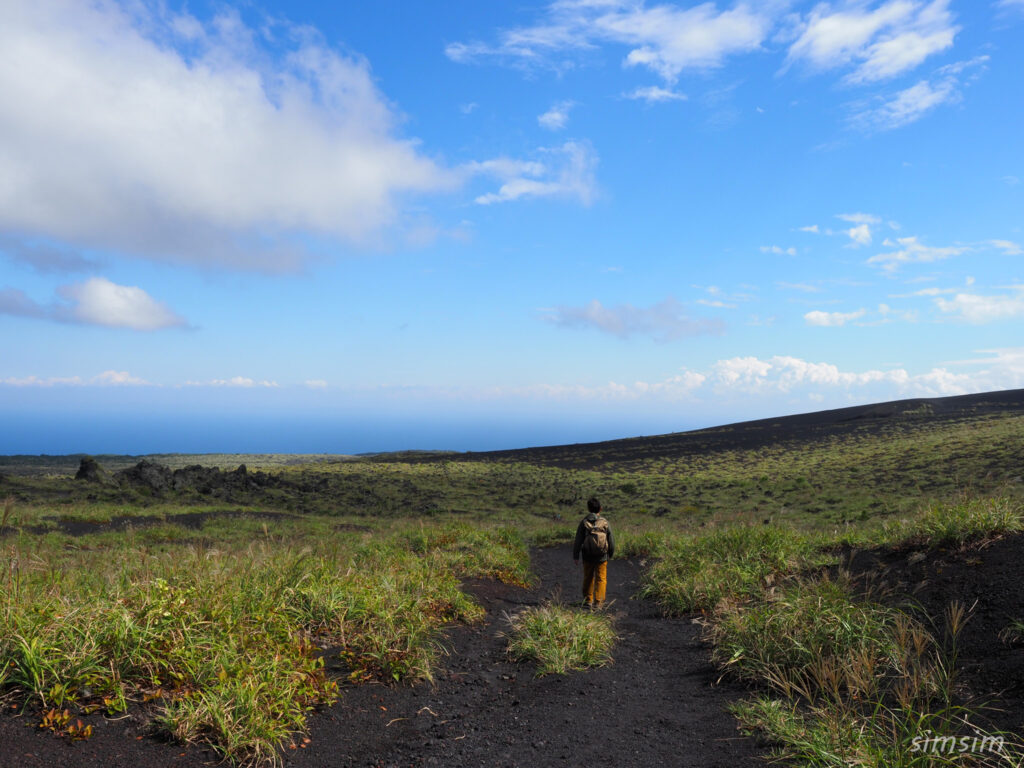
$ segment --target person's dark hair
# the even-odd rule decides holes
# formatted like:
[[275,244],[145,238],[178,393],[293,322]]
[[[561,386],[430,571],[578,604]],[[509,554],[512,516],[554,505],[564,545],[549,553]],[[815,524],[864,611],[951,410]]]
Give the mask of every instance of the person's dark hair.
[[588,499],[587,504],[588,511],[595,514],[601,511],[601,505],[599,501],[596,497],[593,496]]

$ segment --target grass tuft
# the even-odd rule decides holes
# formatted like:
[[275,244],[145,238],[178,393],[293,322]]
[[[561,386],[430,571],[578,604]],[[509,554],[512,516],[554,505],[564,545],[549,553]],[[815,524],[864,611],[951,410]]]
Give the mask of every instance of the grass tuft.
[[537,607],[529,608],[517,614],[506,616],[510,627],[508,649],[509,656],[516,660],[536,662],[538,676],[549,674],[565,674],[571,671],[606,665],[612,662],[611,650],[616,638],[612,620],[609,614],[585,612],[558,604],[546,604]]

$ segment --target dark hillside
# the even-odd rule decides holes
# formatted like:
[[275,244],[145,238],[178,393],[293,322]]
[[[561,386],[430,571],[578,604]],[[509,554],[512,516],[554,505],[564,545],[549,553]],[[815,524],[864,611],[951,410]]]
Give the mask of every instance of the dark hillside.
[[[753,450],[769,445],[811,443],[834,438],[907,435],[911,433],[988,417],[1024,414],[1024,389],[937,398],[919,398],[872,404],[737,423],[688,432],[613,440],[595,443],[444,455],[402,456],[401,461],[512,461],[577,469],[598,468],[611,464],[622,466],[655,459],[670,460],[710,452]],[[380,455],[376,460],[387,461],[391,455]]]

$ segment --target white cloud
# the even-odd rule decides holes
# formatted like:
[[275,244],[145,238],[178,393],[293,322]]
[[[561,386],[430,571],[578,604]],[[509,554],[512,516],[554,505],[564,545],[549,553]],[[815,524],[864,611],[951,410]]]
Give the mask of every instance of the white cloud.
[[836,217],[844,221],[857,224],[867,224],[872,225],[880,223],[881,219],[878,216],[861,212],[854,213],[837,214]]
[[59,312],[66,315],[69,320],[79,323],[147,331],[184,326],[186,322],[163,303],[155,300],[139,287],[119,285],[101,277],[94,277],[82,283],[65,286],[59,289],[60,295],[70,302],[70,307]]
[[305,386],[311,389],[326,389],[328,385],[327,381],[320,379],[313,379],[305,381]]
[[837,214],[837,218],[856,225],[848,229],[841,231],[851,239],[850,247],[857,247],[865,245],[869,245],[872,241],[872,226],[880,223],[881,219],[875,215],[858,212],[854,213]]
[[569,141],[558,147],[537,150],[545,161],[520,161],[504,158],[468,164],[465,168],[468,173],[490,175],[503,181],[498,191],[477,196],[474,202],[484,205],[534,197],[559,197],[574,198],[584,205],[590,205],[597,192],[595,173],[599,158],[587,142]]
[[943,289],[936,287],[928,287],[930,288],[921,289],[908,294],[895,294],[889,296],[891,298],[933,297],[941,295],[956,293],[956,289]]
[[872,241],[872,235],[869,225],[865,224],[860,224],[845,231],[852,241],[851,245],[855,247],[863,245],[869,245]]
[[728,303],[721,300],[709,299],[697,299],[695,303],[705,306],[716,308],[723,308],[734,309],[738,306],[732,303]]
[[853,118],[853,124],[867,130],[890,130],[912,123],[940,105],[958,100],[959,96],[955,81],[948,79],[933,83],[923,80],[912,86],[897,93],[882,105],[858,112]]
[[401,195],[448,187],[456,181],[411,142],[394,136],[395,114],[375,86],[366,60],[333,51],[310,28],[274,27],[275,43],[288,49],[276,60],[262,45],[263,36],[229,9],[208,26],[189,16],[148,10],[145,4],[86,3],[73,0],[0,3],[0,178],[18,182],[0,185],[0,229],[87,248],[112,249],[145,257],[269,270],[289,269],[304,256],[297,238],[305,232],[361,243],[395,222]]
[[701,318],[691,318],[686,314],[682,305],[674,299],[670,298],[644,309],[628,304],[606,307],[597,299],[581,307],[558,307],[548,311],[545,316],[546,320],[560,327],[594,329],[622,338],[638,335],[647,336],[659,341],[671,341],[681,338],[722,332],[723,326],[720,321]]
[[235,376],[228,379],[215,379],[203,382],[199,381],[186,381],[184,386],[191,387],[216,387],[239,388],[253,388],[257,387],[268,388],[279,388],[279,384],[275,381],[271,380],[256,380],[248,377],[240,376]]
[[[958,62],[939,68],[933,77],[919,81],[914,85],[882,98],[882,103],[875,105],[870,102],[861,102],[853,105],[854,111],[850,119],[850,125],[868,132],[891,130],[913,123],[938,107],[947,104],[957,103],[962,99],[961,84],[972,82],[988,60],[989,56],[980,56],[973,59]],[[976,70],[975,74],[965,79],[960,76],[968,70]]]
[[860,309],[856,311],[847,313],[837,312],[812,311],[805,314],[804,318],[807,324],[812,326],[831,327],[837,327],[842,326],[849,322],[863,317],[866,313],[865,309]]
[[656,86],[647,86],[645,87],[638,87],[628,93],[622,94],[625,98],[633,100],[642,100],[648,103],[662,103],[672,101],[681,101],[688,100],[686,94],[667,88]]
[[761,246],[759,250],[763,253],[769,253],[777,255],[783,255],[796,256],[798,251],[793,247],[784,248],[776,245],[772,245],[770,246]]
[[547,7],[544,19],[534,26],[516,28],[502,32],[498,44],[454,43],[445,48],[446,55],[456,62],[468,62],[487,57],[495,57],[521,67],[562,66],[565,59],[607,43],[625,46],[629,49],[622,64],[627,67],[640,66],[653,71],[672,84],[684,70],[716,68],[730,55],[758,50],[774,23],[767,10],[743,3],[721,12],[710,1],[686,9],[669,4],[649,6],[642,0],[558,0]]
[[870,10],[864,3],[845,4],[835,9],[830,3],[818,3],[800,25],[798,37],[789,48],[786,65],[805,60],[814,68],[823,70],[852,65],[854,69],[844,79],[850,85],[884,80],[914,69],[927,58],[952,46],[959,27],[955,25],[946,0],[919,1],[915,0],[889,0]]
[[895,244],[887,239],[885,244],[898,250],[878,254],[868,259],[867,264],[880,264],[885,271],[895,271],[901,264],[910,263],[927,263],[959,255],[970,250],[968,246],[955,246],[939,247],[927,246],[919,242],[916,236],[896,238]]
[[170,309],[165,303],[157,301],[140,287],[119,285],[101,277],[95,277],[79,283],[62,286],[56,291],[63,301],[44,305],[34,301],[22,291],[11,288],[0,290],[0,314],[46,319],[62,322],[146,331],[186,326],[186,321]]
[[1024,249],[1022,249],[1021,245],[1013,241],[993,239],[987,242],[993,247],[1002,250],[1005,255],[1020,255],[1024,254]]
[[547,130],[556,131],[564,129],[568,123],[570,111],[575,104],[573,101],[563,101],[553,105],[548,111],[538,116],[537,120],[539,125]]
[[109,370],[87,379],[78,376],[68,377],[38,377],[34,375],[23,377],[10,377],[0,379],[0,384],[19,387],[87,386],[152,386],[151,383],[126,371],[119,371]]
[[119,371],[109,370],[100,374],[93,378],[92,383],[113,386],[142,386],[149,385],[149,382],[139,377],[134,376],[126,371]]
[[936,298],[935,302],[940,311],[971,324],[983,324],[1013,318],[1024,315],[1024,286],[1019,286],[1015,293],[1007,295],[992,295],[986,296],[967,293],[958,293],[951,299]]
[[813,225],[805,226],[799,228],[799,232],[800,231],[817,234],[819,233],[819,226],[816,224]]

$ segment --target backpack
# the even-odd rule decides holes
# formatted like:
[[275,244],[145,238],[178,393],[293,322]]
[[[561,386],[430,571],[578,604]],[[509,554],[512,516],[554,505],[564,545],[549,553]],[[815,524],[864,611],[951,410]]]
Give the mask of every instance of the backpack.
[[607,520],[599,516],[592,524],[587,518],[582,521],[585,529],[585,534],[581,550],[586,560],[601,560],[608,554],[608,540],[609,526]]

